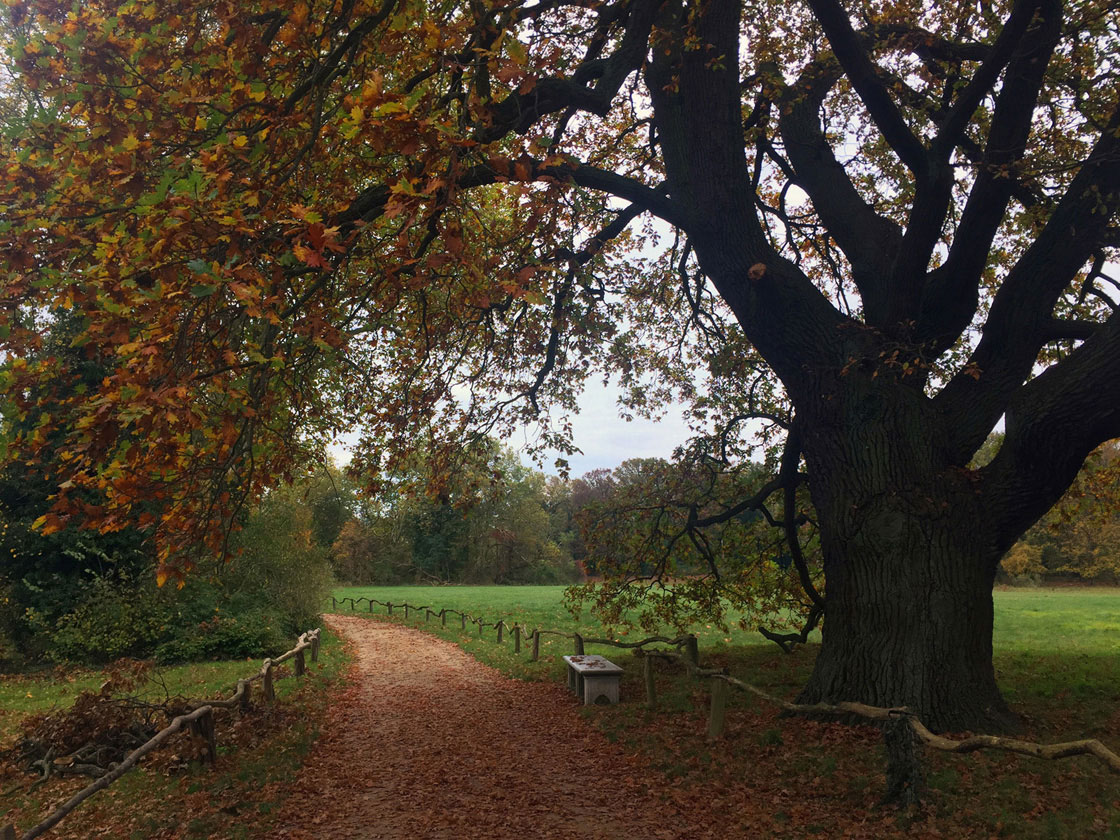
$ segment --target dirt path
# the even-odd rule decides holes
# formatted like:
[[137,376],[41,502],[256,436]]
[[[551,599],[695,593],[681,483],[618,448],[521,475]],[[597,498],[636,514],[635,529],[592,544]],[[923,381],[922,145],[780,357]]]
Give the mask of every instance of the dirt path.
[[332,711],[330,723],[295,780],[295,789],[278,824],[288,827],[277,836],[289,840],[373,840],[469,838],[484,840],[557,840],[569,838],[703,838],[719,834],[684,822],[674,805],[650,790],[650,771],[579,718],[575,698],[560,685],[519,682],[502,676],[450,643],[409,628],[344,616],[327,616],[329,626],[354,643],[357,678]]

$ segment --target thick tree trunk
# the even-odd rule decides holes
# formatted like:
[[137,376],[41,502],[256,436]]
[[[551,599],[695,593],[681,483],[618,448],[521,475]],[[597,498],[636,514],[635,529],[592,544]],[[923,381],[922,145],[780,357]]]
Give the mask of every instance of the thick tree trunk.
[[812,494],[818,513],[824,560],[827,604],[823,629],[823,644],[813,673],[800,698],[804,702],[855,700],[880,706],[909,706],[933,729],[987,731],[1012,729],[1015,722],[997,688],[992,661],[993,583],[1000,552],[984,514],[984,505],[966,471],[937,463],[937,432],[898,402],[889,409],[847,424],[839,434],[832,414],[831,432],[822,424],[806,424],[806,449]]
[[856,700],[879,706],[907,706],[919,713],[928,726],[940,730],[1004,731],[1014,723],[997,687],[992,662],[993,605],[991,564],[951,538],[944,528],[932,528],[925,522],[915,523],[916,529],[935,531],[927,544],[890,538],[872,546],[863,541],[832,549],[826,566],[827,606],[823,632],[824,641],[813,673],[802,695],[802,702]]

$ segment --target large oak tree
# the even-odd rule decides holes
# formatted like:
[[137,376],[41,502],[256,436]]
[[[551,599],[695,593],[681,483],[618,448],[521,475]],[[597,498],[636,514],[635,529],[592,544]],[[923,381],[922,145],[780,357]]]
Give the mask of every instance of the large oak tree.
[[[984,728],[1007,721],[992,669],[992,581],[1000,555],[1059,498],[1092,448],[1120,432],[1120,322],[1106,269],[1118,240],[1120,164],[1117,10],[1111,0],[970,3],[682,0],[178,0],[10,1],[0,213],[8,411],[40,418],[32,430],[10,422],[9,455],[32,465],[50,439],[60,492],[45,531],[77,518],[109,531],[133,522],[154,529],[167,574],[184,565],[184,545],[221,546],[239,507],[344,424],[358,419],[367,431],[358,467],[390,467],[416,440],[440,440],[425,457],[450,468],[456,442],[572,407],[588,374],[616,369],[633,382],[635,405],[670,394],[696,399],[696,417],[721,433],[720,456],[733,461],[744,417],[762,413],[792,435],[779,484],[794,484],[803,458],[820,535],[826,584],[824,644],[802,699],[912,705],[934,726]],[[58,309],[76,309],[85,325],[75,344],[110,372],[96,388],[76,387],[40,348]],[[970,469],[972,456],[1003,417],[1005,442],[987,467]],[[563,421],[539,443],[563,441]]]

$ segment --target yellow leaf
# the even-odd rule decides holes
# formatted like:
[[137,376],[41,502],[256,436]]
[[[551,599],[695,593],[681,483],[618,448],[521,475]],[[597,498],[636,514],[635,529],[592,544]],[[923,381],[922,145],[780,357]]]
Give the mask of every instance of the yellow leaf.
[[130,133],[124,140],[122,144],[127,151],[134,151],[139,147],[140,143],[138,139],[135,135]]

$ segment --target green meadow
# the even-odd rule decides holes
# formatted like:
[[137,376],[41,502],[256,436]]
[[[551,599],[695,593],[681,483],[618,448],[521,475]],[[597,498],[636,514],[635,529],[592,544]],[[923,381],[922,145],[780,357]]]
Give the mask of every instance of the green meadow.
[[[1115,653],[1120,647],[1120,588],[1093,587],[1039,588],[1000,588],[994,592],[995,615],[994,646],[997,652]],[[508,623],[595,635],[604,633],[604,628],[586,611],[577,619],[563,606],[564,586],[397,586],[393,587],[336,587],[334,598],[371,598],[384,601],[465,611],[490,623],[502,618]],[[755,631],[737,628],[733,616],[727,633],[709,624],[691,628],[703,646],[773,645]],[[640,636],[640,631],[630,630],[628,636]],[[384,608],[375,606],[375,612],[384,613]],[[369,609],[363,601],[360,610]]]

